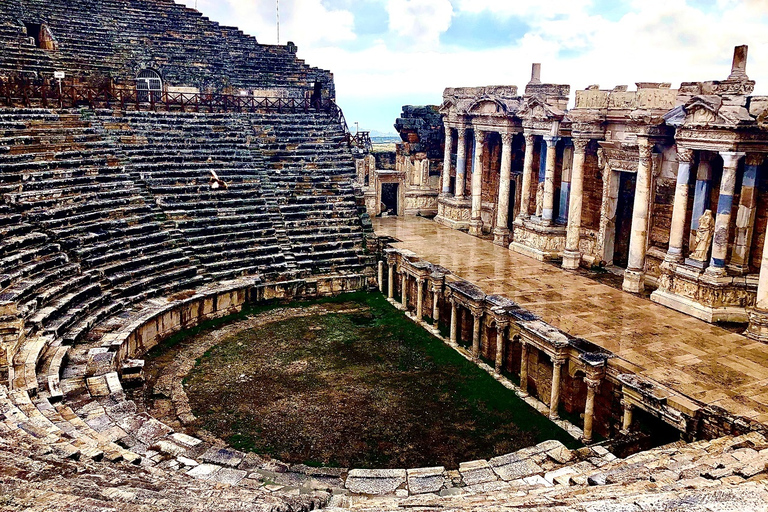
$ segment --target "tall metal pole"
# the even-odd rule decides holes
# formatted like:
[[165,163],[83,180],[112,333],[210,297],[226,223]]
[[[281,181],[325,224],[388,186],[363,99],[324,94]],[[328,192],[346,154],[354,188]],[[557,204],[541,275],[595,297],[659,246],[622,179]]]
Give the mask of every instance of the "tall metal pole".
[[279,0],[276,0],[276,15],[277,35],[277,43],[279,46],[280,42],[280,28],[279,7]]

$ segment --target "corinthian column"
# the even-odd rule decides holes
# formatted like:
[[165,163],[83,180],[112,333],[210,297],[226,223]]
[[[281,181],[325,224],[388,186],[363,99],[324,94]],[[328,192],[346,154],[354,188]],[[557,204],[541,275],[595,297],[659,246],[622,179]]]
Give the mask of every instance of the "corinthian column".
[[682,259],[682,249],[685,232],[685,225],[688,203],[690,171],[693,154],[692,150],[684,148],[678,148],[677,154],[678,158],[678,171],[672,217],[670,232],[669,248],[665,260],[672,263],[679,263]]
[[554,187],[556,156],[556,145],[559,139],[554,136],[545,136],[544,139],[547,145],[546,156],[546,164],[544,184],[544,190],[542,216],[542,220],[547,224],[551,224],[553,219],[554,205]]
[[534,159],[534,145],[535,139],[533,134],[527,134],[524,136],[525,142],[525,155],[522,181],[521,202],[518,218],[522,220],[529,218],[529,209],[531,194],[531,188],[532,178],[535,171],[533,163]]
[[736,173],[739,160],[745,153],[733,152],[721,152],[720,154],[723,159],[723,170],[715,224],[710,265],[705,272],[710,275],[717,276],[725,275],[725,261],[727,253],[727,247],[730,230],[731,212],[733,204],[733,196],[735,189]]
[[644,290],[644,283],[646,246],[651,178],[650,158],[653,149],[647,137],[638,137],[639,153],[639,159],[634,200],[630,243],[629,248],[628,267],[625,272],[622,287],[626,292],[639,293]]
[[457,130],[458,135],[457,148],[457,156],[456,175],[454,196],[458,199],[463,199],[465,192],[466,160],[466,128],[460,126]]
[[475,129],[475,136],[474,166],[473,170],[471,186],[472,190],[471,213],[469,228],[470,235],[478,236],[482,235],[482,229],[483,225],[481,217],[482,195],[482,187],[483,167],[482,163],[485,134],[482,130]]
[[736,220],[736,230],[734,243],[728,268],[743,275],[749,271],[750,249],[752,244],[756,214],[757,194],[756,184],[758,168],[763,159],[763,154],[747,154],[740,196],[740,202]]
[[585,382],[587,386],[587,393],[584,417],[584,423],[583,436],[582,440],[584,444],[590,444],[593,439],[593,428],[594,406],[597,389],[600,384],[600,379],[585,378]]
[[500,179],[497,204],[497,212],[496,227],[494,231],[494,241],[497,245],[506,246],[509,244],[509,231],[508,227],[509,213],[511,169],[512,144],[513,134],[509,133],[501,133],[502,143],[502,153]]
[[580,266],[581,256],[579,245],[583,200],[583,178],[586,150],[589,140],[585,139],[574,139],[574,154],[571,181],[571,187],[568,214],[568,219],[566,241],[566,245],[563,258],[562,267],[566,269],[576,269]]
[[443,168],[442,185],[442,194],[446,195],[450,193],[450,177],[451,165],[452,145],[453,141],[452,136],[452,129],[445,123],[445,144]]
[[550,402],[550,411],[549,415],[550,419],[555,420],[559,419],[559,414],[558,410],[559,406],[560,396],[561,369],[565,362],[565,358],[561,356],[555,356],[552,360],[553,365],[552,382]]

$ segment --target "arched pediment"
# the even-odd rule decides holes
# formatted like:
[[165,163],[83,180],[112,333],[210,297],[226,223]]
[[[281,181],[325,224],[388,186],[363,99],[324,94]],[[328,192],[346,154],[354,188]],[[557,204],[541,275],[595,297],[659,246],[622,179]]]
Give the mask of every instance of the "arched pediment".
[[532,121],[542,121],[559,120],[563,118],[564,113],[554,109],[539,98],[535,97],[530,97],[526,102],[522,109],[517,114],[521,119]]
[[507,111],[506,105],[505,105],[500,101],[496,99],[488,97],[484,97],[479,99],[471,104],[466,113],[477,115],[506,115]]

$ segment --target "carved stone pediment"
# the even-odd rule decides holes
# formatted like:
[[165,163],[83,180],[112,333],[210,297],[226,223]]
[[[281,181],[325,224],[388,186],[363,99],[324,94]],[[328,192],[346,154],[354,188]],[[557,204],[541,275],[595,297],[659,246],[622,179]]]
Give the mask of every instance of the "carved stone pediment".
[[541,99],[537,97],[532,97],[527,99],[524,105],[517,114],[517,116],[526,121],[559,121],[563,119],[565,113],[558,109],[553,108]]
[[722,105],[722,100],[719,96],[709,95],[704,96],[695,96],[684,105],[685,117],[684,125],[690,125],[703,126],[729,124],[725,119],[718,115],[718,113]]
[[468,109],[468,113],[473,115],[494,116],[507,116],[507,108],[505,104],[497,99],[487,96],[477,99]]
[[444,115],[447,115],[452,112],[456,110],[456,102],[451,99],[445,99],[439,108],[439,112]]

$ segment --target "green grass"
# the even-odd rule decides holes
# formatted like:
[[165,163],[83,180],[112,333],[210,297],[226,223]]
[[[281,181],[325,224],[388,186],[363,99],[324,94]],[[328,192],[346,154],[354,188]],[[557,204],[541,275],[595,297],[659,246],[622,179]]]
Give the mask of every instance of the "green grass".
[[[550,439],[557,439],[574,448],[580,444],[482,370],[405,316],[380,294],[360,292],[307,302],[288,304],[297,307],[320,303],[363,308],[357,313],[331,313],[270,323],[234,335],[208,351],[184,381],[193,410],[204,428],[225,439],[236,448],[272,455],[288,462],[351,467],[410,467],[439,464],[454,468],[462,461],[495,456]],[[287,305],[276,303],[251,308],[228,318],[211,321],[195,329],[196,334],[234,319]],[[172,346],[191,333],[170,339]]]

